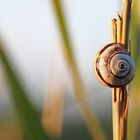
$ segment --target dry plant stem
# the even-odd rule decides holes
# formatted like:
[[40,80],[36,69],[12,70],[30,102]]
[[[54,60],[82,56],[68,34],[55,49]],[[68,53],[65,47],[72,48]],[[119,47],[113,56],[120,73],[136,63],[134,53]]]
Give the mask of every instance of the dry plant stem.
[[121,43],[125,44],[126,48],[126,51],[128,49],[129,35],[130,24],[131,16],[132,1],[133,0],[123,0],[122,7],[123,7],[122,10],[123,8],[122,14],[122,18],[123,22],[122,27],[122,36]]
[[127,138],[127,110],[128,106],[127,95],[126,87],[121,87],[123,88],[113,88],[112,91],[112,108],[113,124],[113,140],[126,140]]
[[[122,19],[120,15],[118,13],[117,24],[117,36],[116,34],[117,38],[117,42],[120,43],[121,43],[121,39],[122,31]],[[115,42],[116,42],[116,41],[115,40]]]
[[[112,109],[113,125],[113,140],[126,140],[127,138],[127,123],[128,101],[127,92],[126,87],[121,87],[123,88],[113,88],[112,91]],[[114,23],[112,23],[112,31],[113,29],[112,37],[112,41],[118,43],[123,43],[121,42],[122,28],[122,19],[119,15],[118,18],[116,22]],[[117,39],[116,37],[117,35]]]
[[117,20],[116,19],[112,19],[112,42],[115,43],[117,42]]
[[127,117],[128,107],[128,103],[127,96],[123,96],[126,95],[127,95],[126,88],[124,87],[120,88],[113,88],[112,91],[112,106],[113,122],[113,140],[126,140],[127,138]]

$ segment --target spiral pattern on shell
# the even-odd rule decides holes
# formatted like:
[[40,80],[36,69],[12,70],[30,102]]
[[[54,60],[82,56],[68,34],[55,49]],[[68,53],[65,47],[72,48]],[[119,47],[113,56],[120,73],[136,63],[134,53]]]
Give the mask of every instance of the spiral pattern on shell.
[[125,50],[123,45],[121,44],[116,43],[114,44],[110,44],[106,46],[101,50],[98,53],[95,60],[95,71],[97,76],[102,83],[107,86],[112,87],[121,87],[126,85],[133,79],[135,70],[135,65],[133,61],[129,55]]

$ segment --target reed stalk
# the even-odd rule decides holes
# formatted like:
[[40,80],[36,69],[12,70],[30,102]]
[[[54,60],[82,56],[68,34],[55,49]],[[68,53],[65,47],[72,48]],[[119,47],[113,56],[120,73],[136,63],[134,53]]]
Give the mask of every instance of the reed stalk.
[[[125,87],[117,88],[113,88],[112,91],[112,108],[113,126],[113,140],[127,140],[127,128],[128,110],[128,91],[126,85]],[[112,23],[113,34],[112,35],[112,41],[118,43],[124,44],[126,52],[128,52],[128,48],[129,32],[130,23],[131,15],[131,8],[132,0],[123,0],[123,5],[122,3],[123,8],[122,13],[122,18],[121,15],[118,15],[118,19],[113,22]],[[115,31],[114,29],[115,27]]]

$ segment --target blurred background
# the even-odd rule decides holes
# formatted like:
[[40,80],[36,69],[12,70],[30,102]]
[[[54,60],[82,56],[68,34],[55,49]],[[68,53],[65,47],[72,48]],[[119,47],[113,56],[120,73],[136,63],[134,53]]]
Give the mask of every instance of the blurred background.
[[[111,42],[111,22],[112,18],[117,18],[117,13],[121,8],[121,0],[108,0],[104,1],[100,0],[38,0],[0,0],[0,140],[51,140],[55,139],[64,140],[112,140],[112,126],[111,89],[102,86],[96,78],[93,69],[93,61],[98,50],[107,44]],[[140,2],[135,0],[132,13],[131,32],[131,36],[132,56],[136,64],[136,74],[131,86],[131,90],[129,108],[128,140],[139,140],[140,116],[140,101],[139,87],[140,75],[140,19]]]

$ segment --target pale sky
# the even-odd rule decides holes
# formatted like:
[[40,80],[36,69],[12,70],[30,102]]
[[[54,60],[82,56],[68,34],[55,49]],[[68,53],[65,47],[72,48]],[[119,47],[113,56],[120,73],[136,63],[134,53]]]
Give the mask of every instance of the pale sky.
[[[60,39],[60,35],[57,26],[52,5],[52,0],[0,0],[0,30],[4,38],[7,42],[7,46],[18,69],[23,78],[28,89],[32,91],[34,96],[35,100],[39,100],[41,98],[40,94],[44,94],[44,91],[49,79],[49,70],[50,64],[54,51],[58,51],[57,55],[61,55],[58,50],[55,48],[61,46]],[[96,52],[106,44],[111,42],[111,19],[116,17],[118,9],[119,11],[120,0],[62,0],[66,18],[70,33],[73,45],[79,68],[84,79],[86,79],[85,85],[92,84],[91,81],[100,85],[96,78],[93,72],[93,68],[92,61],[95,56]],[[56,61],[58,57],[56,54]]]

